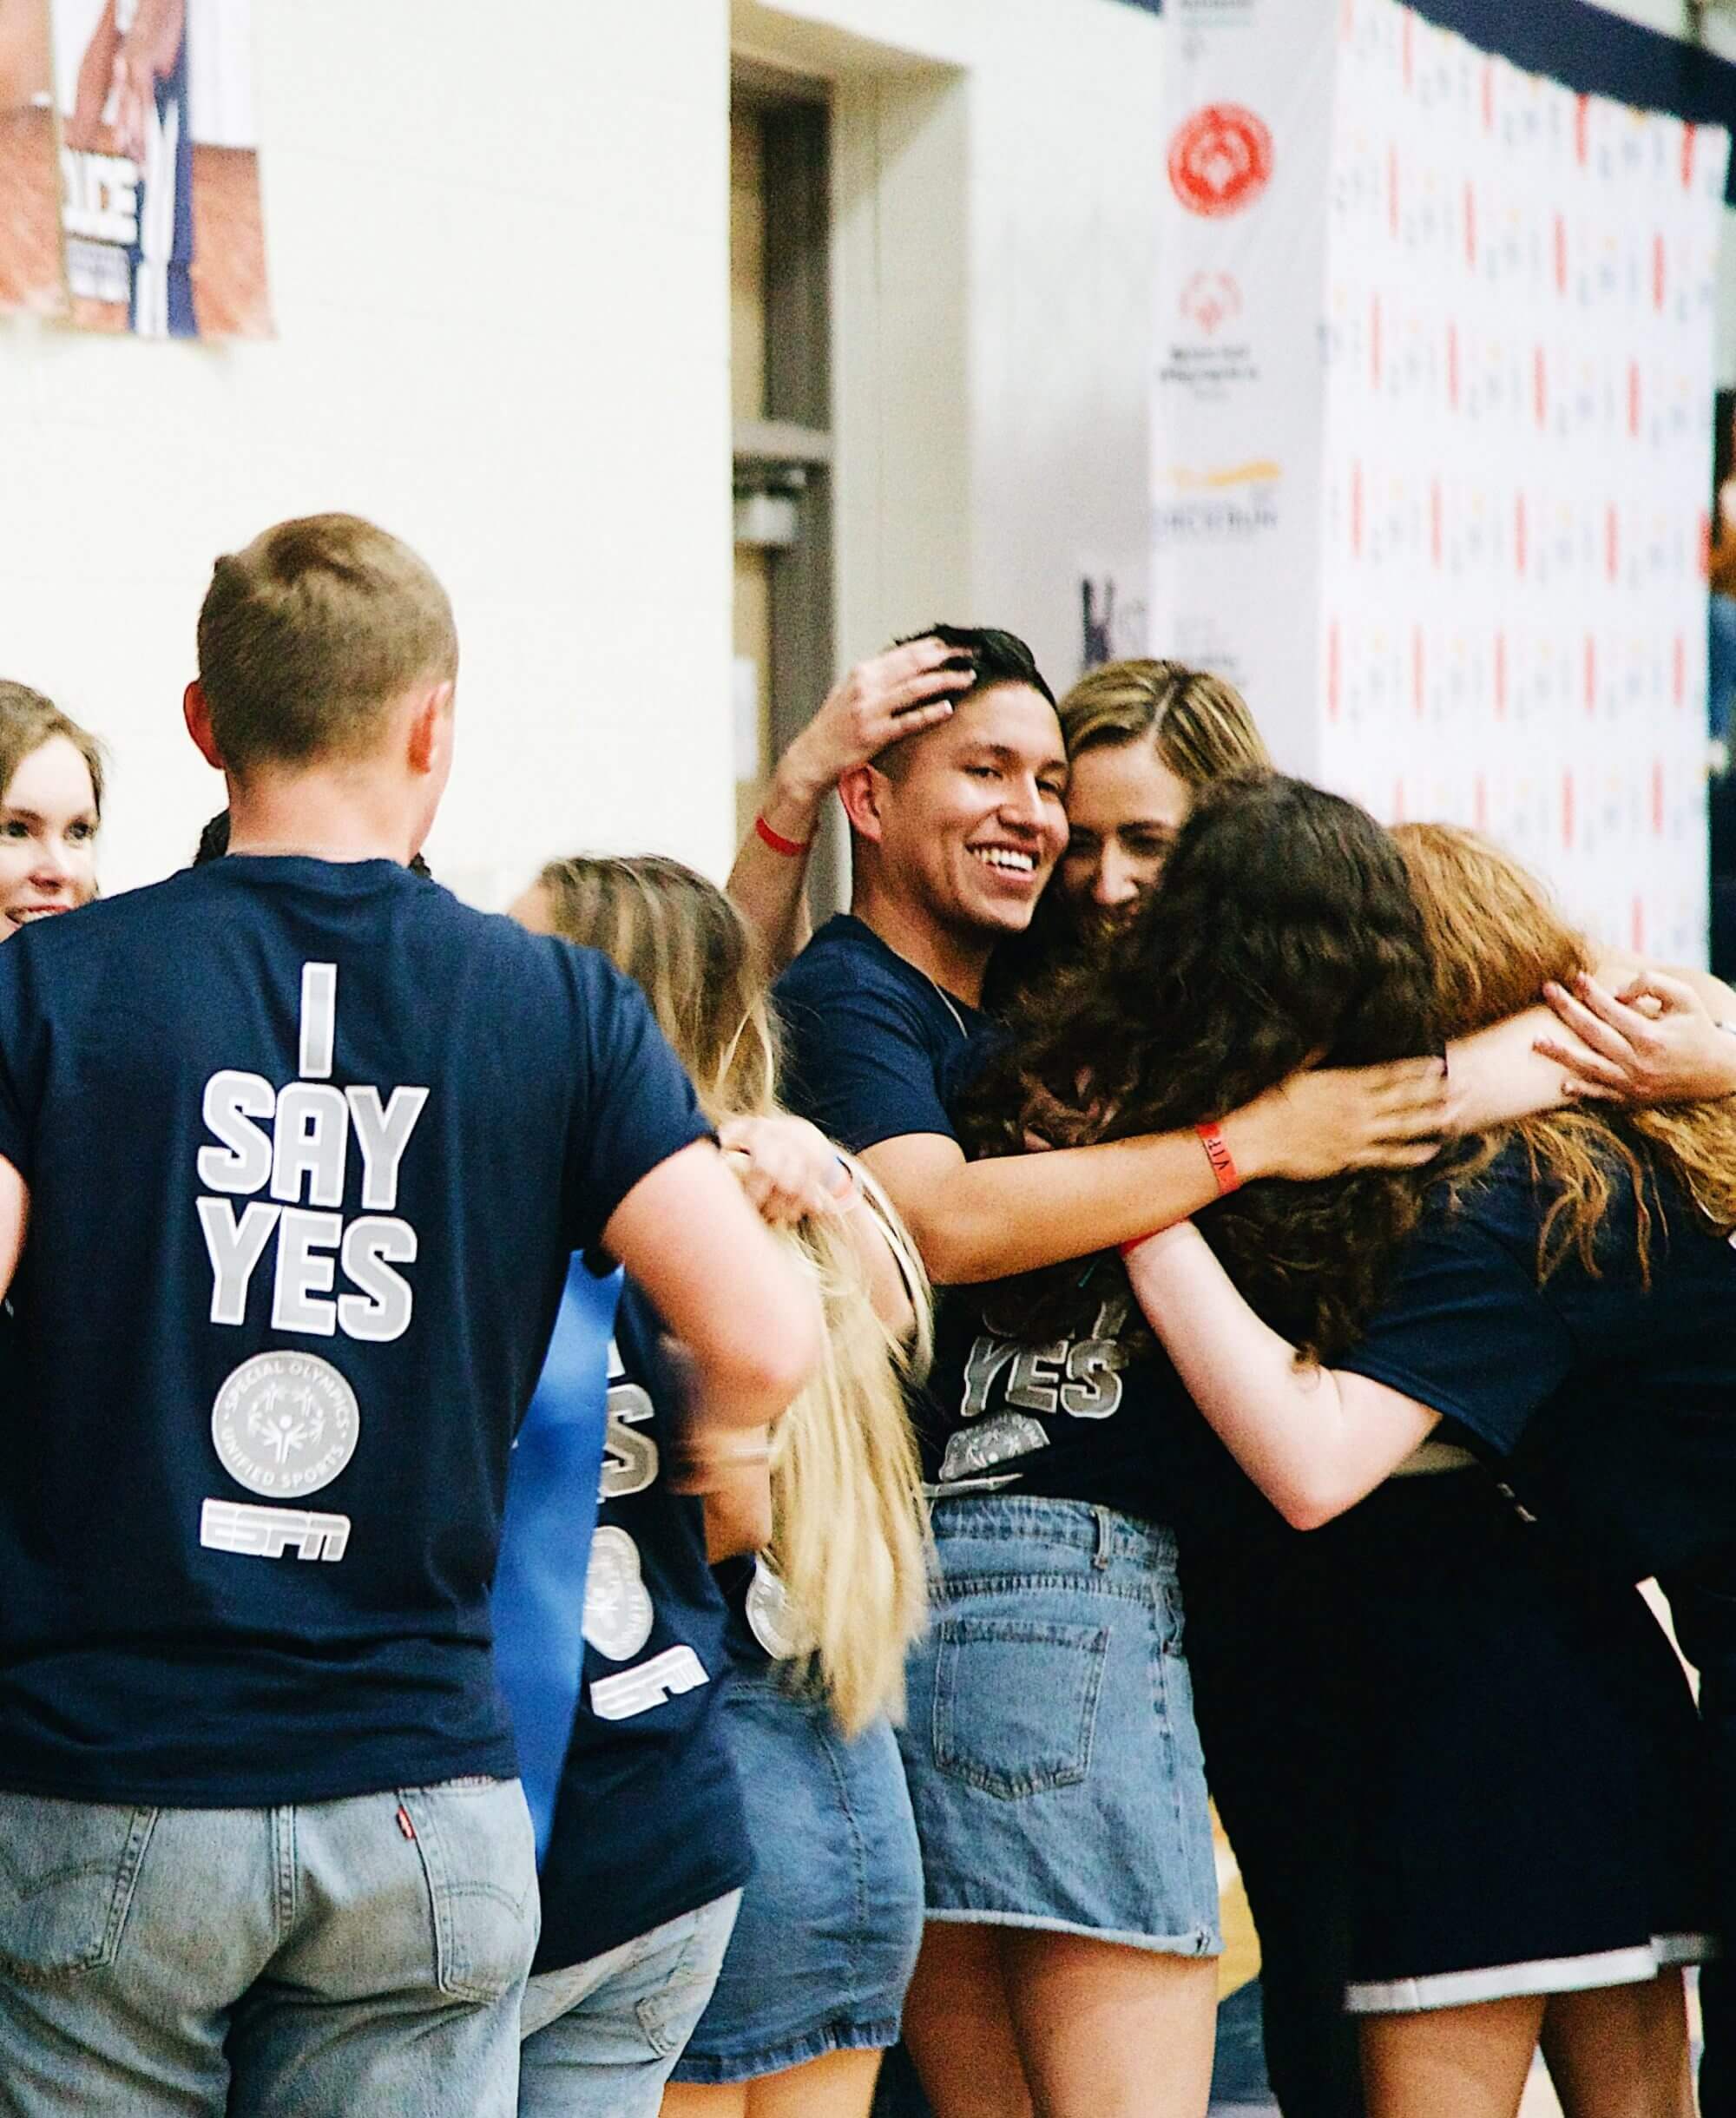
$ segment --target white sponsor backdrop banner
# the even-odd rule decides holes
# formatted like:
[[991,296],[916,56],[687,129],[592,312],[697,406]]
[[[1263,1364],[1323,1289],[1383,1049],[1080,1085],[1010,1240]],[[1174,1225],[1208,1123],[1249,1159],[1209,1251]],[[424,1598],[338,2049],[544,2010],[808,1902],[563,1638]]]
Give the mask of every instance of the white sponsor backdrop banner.
[[[1704,510],[1710,477],[1714,267],[1729,141],[1724,134],[1576,95],[1482,52],[1389,0],[1251,0],[1240,8],[1206,7],[1171,53],[1175,141],[1223,89],[1220,62],[1233,52],[1248,117],[1293,102],[1305,77],[1322,136],[1307,145],[1308,186],[1285,187],[1275,148],[1265,191],[1216,219],[1188,208],[1173,177],[1165,232],[1186,214],[1193,241],[1165,258],[1160,302],[1174,309],[1194,273],[1250,272],[1261,254],[1286,259],[1289,363],[1245,385],[1240,428],[1172,379],[1171,330],[1160,307],[1153,644],[1239,674],[1284,764],[1355,796],[1383,818],[1440,817],[1483,827],[1554,880],[1573,914],[1617,944],[1700,961],[1706,945]],[[1192,540],[1174,534],[1177,472],[1235,473],[1231,431],[1273,438],[1275,506],[1264,569],[1220,523]],[[1293,260],[1320,267],[1309,290],[1296,287]]]
[[1161,201],[1152,479],[1154,549],[1150,633],[1154,651],[1215,669],[1243,687],[1276,750],[1299,771],[1312,760],[1311,673],[1317,659],[1324,384],[1322,326],[1335,49],[1330,15],[1309,0],[1172,0],[1169,21],[1167,184]]

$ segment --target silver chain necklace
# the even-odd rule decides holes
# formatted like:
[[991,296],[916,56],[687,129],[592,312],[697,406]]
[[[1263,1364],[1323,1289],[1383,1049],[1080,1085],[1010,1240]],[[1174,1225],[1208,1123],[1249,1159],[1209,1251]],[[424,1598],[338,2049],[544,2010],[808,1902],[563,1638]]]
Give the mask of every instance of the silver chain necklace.
[[931,975],[924,970],[922,973],[940,999],[957,1026],[960,1035],[968,1041],[970,1032],[953,999]]

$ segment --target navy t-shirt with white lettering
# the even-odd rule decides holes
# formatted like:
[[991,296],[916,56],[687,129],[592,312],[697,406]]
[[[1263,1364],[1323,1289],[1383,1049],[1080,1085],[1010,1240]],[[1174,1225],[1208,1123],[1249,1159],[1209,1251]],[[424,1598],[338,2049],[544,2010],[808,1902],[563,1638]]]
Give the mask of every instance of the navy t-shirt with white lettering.
[[[776,982],[773,998],[784,1038],[779,1094],[786,1108],[858,1154],[890,1139],[924,1133],[956,1137],[948,1102],[979,1064],[995,1029],[985,1013],[942,990],[852,914],[840,914],[826,921]],[[727,1644],[733,1662],[745,1673],[760,1673],[798,1651],[786,1593],[763,1556],[727,1559],[715,1570],[730,1614]]]
[[726,1602],[707,1562],[702,1502],[672,1490],[667,1479],[668,1413],[679,1385],[660,1352],[661,1319],[630,1281],[621,1297],[611,1358],[602,1497],[585,1595],[585,1643],[580,1696],[542,1872],[542,1929],[535,1968],[541,1972],[585,1961],[742,1885],[753,1866],[741,1794],[720,1711],[727,1674]]
[[1103,1256],[1081,1261],[1073,1311],[1055,1328],[1036,1336],[1009,1309],[1017,1291],[963,1286],[944,1291],[938,1299],[933,1365],[911,1403],[926,1482],[937,1507],[958,1496],[1002,1491],[1101,1506],[1173,1529],[1194,1550],[1277,1523],[1277,1516],[1199,1415],[1167,1355],[1143,1325],[1119,1260]]
[[[1203,1540],[1239,1534],[1247,1516],[1272,1513],[1194,1411],[1166,1358],[1136,1326],[1124,1275],[1113,1260],[1084,1260],[1076,1328],[1028,1342],[984,1308],[984,1290],[969,1286],[939,1292],[933,1370],[911,1405],[930,1482],[938,1495],[1010,1487],[1035,1495],[1095,1502],[1181,1529]],[[991,1017],[947,994],[852,916],[829,920],[779,980],[775,993],[787,1049],[783,1092],[789,1107],[855,1151],[912,1133],[957,1137],[950,1108],[1002,1034]],[[729,1576],[740,1612],[737,1641],[776,1637],[778,1586],[760,1570],[739,1567]]]
[[1077,1300],[1063,1328],[1037,1339],[1005,1312],[1007,1296],[971,1287],[950,1290],[938,1307],[934,1364],[912,1409],[927,1481],[935,1497],[1005,1490],[1108,1505],[1144,1519],[1162,1520],[1167,1497],[1161,1459],[1174,1423],[1192,1411],[1173,1370],[1151,1345],[1119,1264],[1103,1259],[1082,1265]]
[[1659,1173],[1651,1185],[1650,1281],[1641,1266],[1631,1184],[1611,1166],[1614,1194],[1600,1233],[1595,1275],[1572,1252],[1544,1285],[1537,1284],[1537,1233],[1549,1199],[1516,1141],[1454,1207],[1438,1190],[1404,1254],[1393,1293],[1339,1367],[1384,1383],[1443,1414],[1453,1432],[1495,1464],[1528,1507],[1572,1537],[1594,1560],[1633,1579],[1693,1565],[1736,1540],[1736,1251],[1701,1224],[1674,1183]]
[[995,1029],[988,1015],[947,993],[851,914],[828,920],[780,977],[774,990],[777,1011],[785,1033],[785,1064],[779,1089],[786,1105],[854,1153],[906,1135],[933,1134],[956,1138],[950,1106],[986,1054]]
[[15,1280],[16,1358],[0,1413],[0,1786],[96,1799],[228,1806],[332,1798],[470,1773],[512,1773],[514,1745],[492,1671],[488,1606],[512,1434],[535,1386],[573,1250],[594,1244],[619,1201],[656,1165],[707,1133],[691,1089],[637,990],[599,957],[477,912],[393,863],[231,857],[26,931],[0,949],[0,1151],[30,1186],[29,1240]]

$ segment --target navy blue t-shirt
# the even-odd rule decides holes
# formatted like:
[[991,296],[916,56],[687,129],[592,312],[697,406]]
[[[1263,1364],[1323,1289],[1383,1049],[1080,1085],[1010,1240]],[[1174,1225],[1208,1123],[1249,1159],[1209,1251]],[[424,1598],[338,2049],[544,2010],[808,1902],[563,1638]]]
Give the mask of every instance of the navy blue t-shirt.
[[831,918],[783,973],[773,991],[785,1036],[785,1064],[779,1089],[786,1105],[854,1153],[906,1135],[933,1134],[956,1138],[949,1106],[983,1060],[995,1030],[987,1015],[948,994],[851,914]]
[[1468,1444],[1493,1461],[1527,1506],[1603,1565],[1634,1579],[1693,1564],[1736,1538],[1736,1250],[1705,1228],[1672,1182],[1660,1174],[1652,1187],[1651,1285],[1641,1272],[1631,1186],[1611,1168],[1615,1194],[1601,1231],[1595,1277],[1571,1253],[1543,1286],[1537,1285],[1537,1237],[1549,1195],[1534,1180],[1522,1146],[1513,1142],[1454,1208],[1438,1191],[1404,1254],[1393,1294],[1339,1367],[1378,1379],[1440,1412]]
[[732,1665],[747,1674],[762,1674],[774,1664],[799,1654],[804,1645],[794,1626],[788,1594],[782,1582],[763,1556],[735,1556],[720,1562],[713,1571],[726,1603],[727,1616],[726,1645]]
[[534,1390],[573,1250],[593,1244],[618,1203],[652,1168],[707,1133],[689,1085],[635,987],[599,957],[477,912],[393,863],[231,857],[26,931],[0,949],[0,1150],[31,1187],[30,1235],[14,1287],[18,1359],[0,1415],[0,1786],[95,1799],[247,1806],[333,1798],[516,1766],[490,1650],[489,1600],[512,1433]]
[[660,1352],[661,1320],[630,1281],[623,1291],[611,1354],[608,1437],[585,1602],[585,1645],[581,1694],[542,1874],[542,1931],[535,1967],[540,1972],[585,1961],[743,1884],[753,1866],[742,1798],[720,1713],[727,1670],[727,1605],[707,1563],[702,1502],[672,1491],[666,1477],[667,1414],[675,1386]]
[[998,1308],[1010,1299],[1003,1290],[958,1286],[941,1293],[937,1311],[935,1356],[926,1383],[911,1394],[911,1409],[930,1497],[939,1505],[956,1495],[1002,1491],[1101,1505],[1174,1530],[1190,1551],[1245,1537],[1252,1529],[1269,1529],[1280,1521],[1199,1414],[1165,1352],[1144,1327],[1119,1260],[1102,1256],[1082,1262],[1075,1310],[1063,1328],[1037,1339]]
[[1147,1521],[1162,1522],[1175,1497],[1167,1461],[1179,1424],[1196,1417],[1174,1371],[1144,1330],[1120,1265],[1102,1259],[1083,1268],[1075,1310],[1065,1328],[1040,1339],[1018,1328],[1018,1319],[997,1312],[996,1294],[976,1287],[949,1290],[938,1306],[934,1363],[912,1408],[927,1481],[934,1496],[1003,1490],[1107,1505]]
[[[1078,1329],[1057,1340],[1028,1344],[999,1332],[983,1314],[981,1288],[942,1290],[937,1313],[937,1352],[929,1383],[911,1402],[929,1480],[938,1489],[984,1490],[1015,1481],[1024,1492],[1096,1502],[1173,1526],[1201,1540],[1240,1533],[1247,1515],[1269,1512],[1194,1410],[1165,1357],[1148,1342],[1134,1358],[1128,1339],[1132,1314],[1124,1274],[1108,1260],[1084,1264]],[[948,995],[852,916],[838,916],[827,923],[779,979],[775,994],[787,1046],[783,1091],[787,1105],[858,1153],[889,1139],[917,1133],[957,1137],[950,1109],[1003,1033],[990,1016]],[[726,1574],[739,1619],[732,1636],[745,1657],[779,1635],[781,1590],[763,1569],[735,1566]]]
[[720,1712],[729,1664],[723,1641],[729,1615],[705,1556],[704,1502],[670,1490],[665,1458],[677,1385],[661,1353],[659,1314],[628,1280],[609,1350],[609,1418],[599,1511],[584,1598],[584,1674],[542,1875],[542,1933],[535,1969],[542,1973],[585,1961],[743,1886],[753,1867],[746,1811]]

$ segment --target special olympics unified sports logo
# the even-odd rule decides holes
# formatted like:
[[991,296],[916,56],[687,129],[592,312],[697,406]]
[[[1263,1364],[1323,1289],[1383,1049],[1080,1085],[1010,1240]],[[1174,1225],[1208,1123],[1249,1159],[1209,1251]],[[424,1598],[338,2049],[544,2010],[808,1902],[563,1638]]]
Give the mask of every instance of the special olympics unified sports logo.
[[1260,118],[1244,106],[1226,103],[1205,106],[1185,121],[1170,142],[1168,170],[1173,188],[1184,208],[1205,217],[1229,216],[1253,203],[1266,187],[1273,168],[1271,132]]
[[231,1374],[220,1390],[212,1414],[212,1439],[223,1466],[236,1481],[253,1493],[283,1499],[299,1498],[320,1490],[336,1479],[353,1457],[359,1434],[358,1403],[346,1378],[331,1364],[310,1355],[271,1352],[247,1360]]
[[582,1615],[583,1637],[611,1661],[624,1661],[637,1654],[649,1639],[654,1625],[654,1608],[644,1583],[639,1550],[629,1533],[608,1524],[595,1529],[592,1544]]
[[1179,305],[1181,314],[1193,322],[1206,337],[1213,337],[1225,323],[1234,319],[1243,305],[1239,284],[1228,273],[1200,271],[1194,273],[1183,287]]

